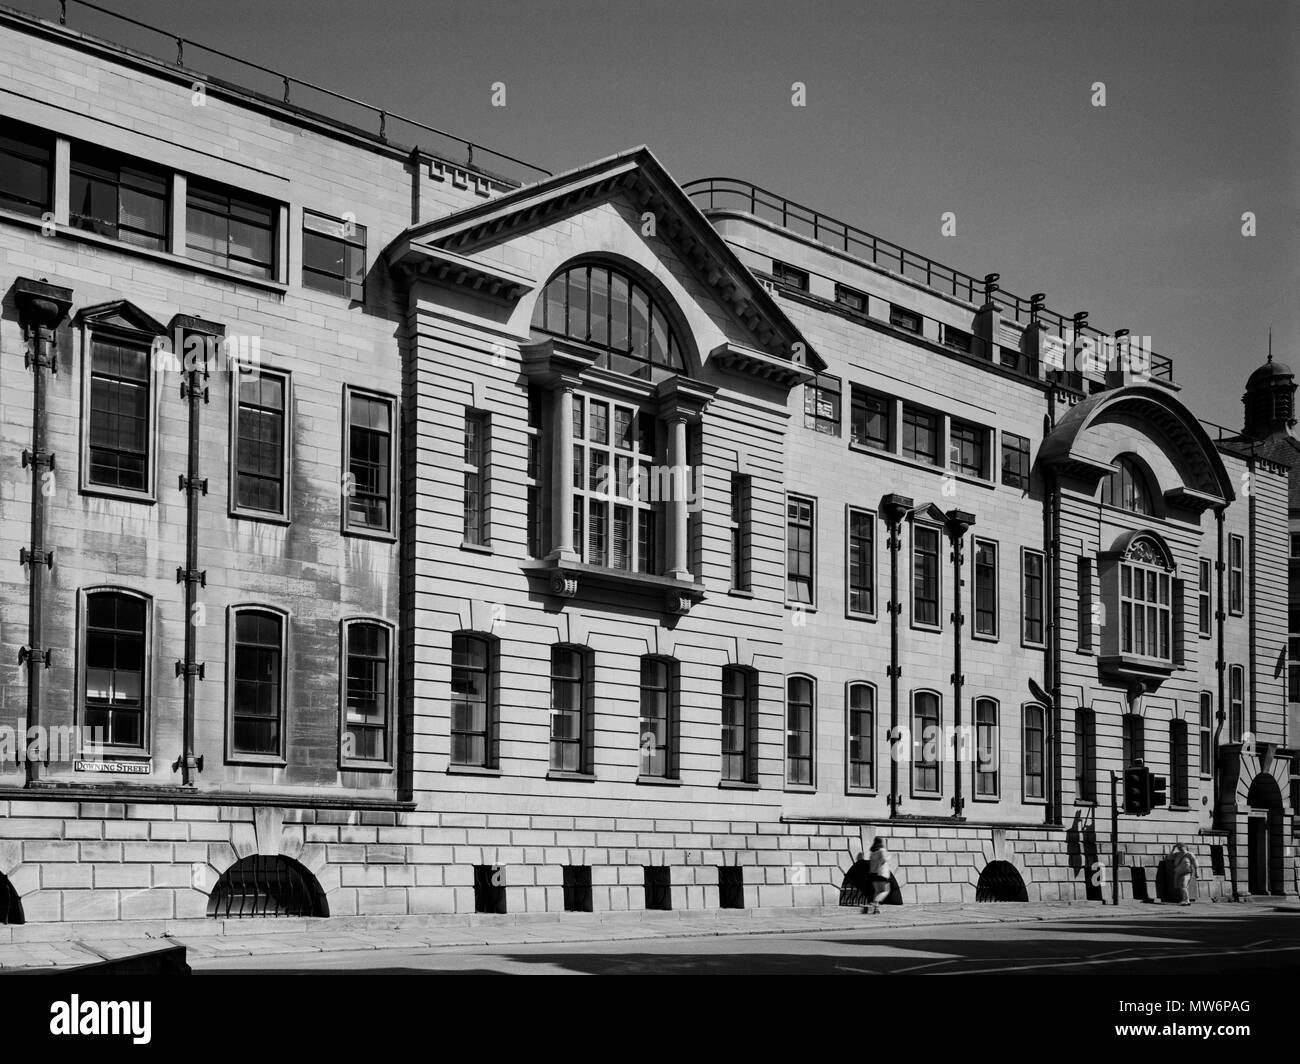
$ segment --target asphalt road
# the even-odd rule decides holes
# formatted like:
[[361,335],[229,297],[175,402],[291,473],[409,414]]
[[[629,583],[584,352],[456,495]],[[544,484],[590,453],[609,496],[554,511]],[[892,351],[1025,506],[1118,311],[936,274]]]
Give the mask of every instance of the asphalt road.
[[194,974],[255,971],[270,974],[316,974],[332,972],[506,974],[1011,974],[1042,975],[1065,974],[1163,975],[1295,973],[1300,965],[1300,912],[1257,912],[1229,917],[1199,918],[1190,910],[1176,918],[1115,918],[1104,921],[1065,919],[1016,924],[974,924],[887,929],[873,928],[865,916],[862,931],[740,935],[588,943],[391,949],[301,955],[193,959]]

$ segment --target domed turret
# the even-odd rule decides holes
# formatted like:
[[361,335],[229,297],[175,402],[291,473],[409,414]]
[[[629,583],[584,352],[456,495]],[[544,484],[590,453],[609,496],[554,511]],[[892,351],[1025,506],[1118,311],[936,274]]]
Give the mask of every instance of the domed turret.
[[1244,435],[1259,440],[1287,434],[1296,423],[1295,412],[1295,395],[1297,386],[1291,367],[1273,360],[1271,350],[1267,361],[1250,375],[1243,398],[1245,409]]

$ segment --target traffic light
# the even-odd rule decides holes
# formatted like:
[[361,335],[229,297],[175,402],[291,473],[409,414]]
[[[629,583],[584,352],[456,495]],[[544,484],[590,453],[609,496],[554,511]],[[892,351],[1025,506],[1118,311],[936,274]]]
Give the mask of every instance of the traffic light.
[[1143,765],[1132,765],[1124,768],[1124,810],[1125,814],[1140,816],[1145,815],[1151,810],[1148,804],[1150,771]]
[[1166,777],[1157,776],[1148,772],[1147,781],[1146,809],[1148,813],[1153,809],[1167,805],[1166,787],[1167,783]]

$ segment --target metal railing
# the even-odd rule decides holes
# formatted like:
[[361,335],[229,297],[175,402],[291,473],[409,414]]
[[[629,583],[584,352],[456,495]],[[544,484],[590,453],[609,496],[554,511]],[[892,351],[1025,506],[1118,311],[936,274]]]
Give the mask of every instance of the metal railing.
[[[409,149],[467,167],[514,185],[552,176],[551,171],[419,121],[297,77],[261,65],[84,0],[58,0],[59,25],[103,39],[116,46],[140,52],[204,82],[282,106],[331,125],[373,138],[392,147]],[[160,39],[175,47],[174,63],[156,52]],[[141,44],[119,38],[136,36],[129,31],[143,31],[146,40]],[[523,175],[495,172],[501,166],[523,168]],[[75,27],[69,20],[69,9],[80,9]],[[196,53],[205,59],[201,67],[193,65]],[[494,169],[488,169],[478,160],[483,159]],[[8,8],[30,16],[34,13]]]
[[[1063,315],[1044,306],[1040,300],[1021,297],[979,278],[941,263],[744,180],[708,177],[685,183],[682,188],[701,209],[737,209],[922,284],[936,292],[976,304],[990,300],[998,306],[1003,316],[1023,326],[1037,321],[1051,333],[1063,339],[1071,336],[1088,337],[1099,343],[1110,335],[1085,324],[1076,325],[1076,315]],[[1150,358],[1150,376],[1172,383],[1172,359],[1152,352]]]

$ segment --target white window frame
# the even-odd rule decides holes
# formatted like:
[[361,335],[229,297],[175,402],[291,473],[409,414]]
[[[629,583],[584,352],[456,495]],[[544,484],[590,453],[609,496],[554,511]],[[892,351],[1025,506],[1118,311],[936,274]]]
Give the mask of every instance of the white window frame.
[[[226,613],[225,764],[284,766],[287,762],[287,727],[290,692],[288,663],[290,659],[291,617],[288,611],[262,602],[250,601],[229,605]],[[263,754],[236,752],[234,745],[234,708],[236,629],[238,613],[259,612],[276,616],[280,623],[280,670],[279,742],[276,754]]]
[[281,473],[282,494],[280,508],[275,511],[263,511],[240,506],[238,502],[237,479],[239,399],[239,384],[243,371],[232,366],[228,375],[230,394],[229,415],[228,496],[228,512],[230,517],[281,524],[291,523],[293,422],[293,405],[292,376],[290,371],[259,367],[247,376],[272,376],[281,379],[283,390]]
[[[859,619],[876,620],[878,613],[879,582],[877,578],[877,516],[875,511],[867,508],[848,505],[845,511],[845,608],[846,616]],[[852,604],[853,588],[851,583],[853,538],[852,533],[852,523],[855,516],[865,518],[869,523],[871,533],[868,557],[864,563],[870,575],[871,599],[871,609],[866,611],[854,609]]]
[[351,400],[354,395],[383,401],[389,405],[389,456],[388,525],[386,529],[351,523],[349,516],[349,496],[340,491],[340,518],[342,535],[396,542],[398,489],[400,473],[398,466],[398,440],[400,433],[400,408],[396,395],[346,384],[343,387],[341,465],[340,484],[348,484],[351,471],[350,435],[351,423]]

